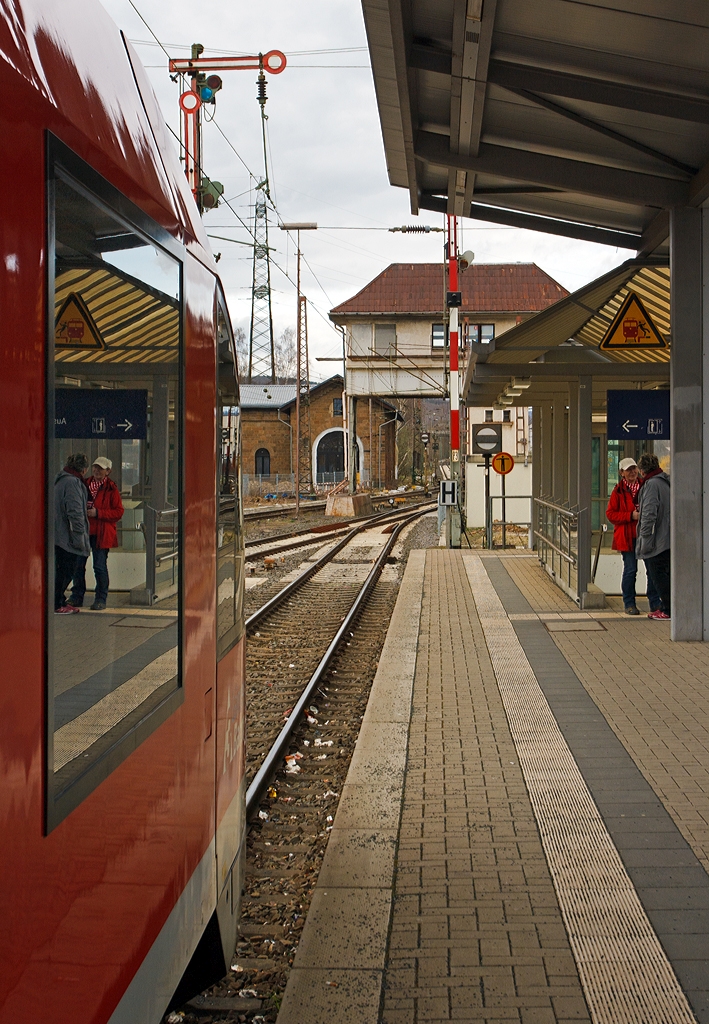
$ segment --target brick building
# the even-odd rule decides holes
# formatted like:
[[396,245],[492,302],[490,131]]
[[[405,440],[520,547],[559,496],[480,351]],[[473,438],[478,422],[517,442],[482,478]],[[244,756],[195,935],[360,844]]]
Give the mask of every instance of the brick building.
[[[295,406],[296,388],[294,384],[254,384],[241,384],[242,454],[243,473],[248,477],[287,477],[293,473],[296,454],[295,441]],[[310,432],[312,447],[312,475],[318,486],[326,487],[340,481],[345,475],[345,449],[343,419],[343,378],[337,375],[310,387]],[[396,476],[396,430],[401,418],[393,404],[381,398],[362,398],[357,401],[356,413],[360,484],[387,487],[393,486]]]

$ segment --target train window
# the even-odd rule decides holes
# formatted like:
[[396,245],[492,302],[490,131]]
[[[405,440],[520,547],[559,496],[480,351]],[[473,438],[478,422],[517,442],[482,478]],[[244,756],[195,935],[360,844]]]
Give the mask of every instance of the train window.
[[218,449],[220,456],[218,461],[217,502],[218,512],[217,533],[217,658],[223,657],[243,634],[243,516],[241,500],[240,413],[234,341],[225,304],[220,296],[217,306],[218,346]]
[[172,699],[182,686],[180,664],[182,523],[181,264],[57,165],[50,180],[51,246],[47,457],[48,473],[48,648],[49,742],[48,761],[54,801],[75,804],[177,705]]

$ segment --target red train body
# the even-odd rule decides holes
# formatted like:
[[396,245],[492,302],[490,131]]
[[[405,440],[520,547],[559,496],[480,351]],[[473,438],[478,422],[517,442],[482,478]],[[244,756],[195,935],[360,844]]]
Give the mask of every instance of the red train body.
[[[233,343],[207,238],[144,71],[115,25],[93,0],[0,0],[0,111],[6,184],[0,193],[2,342],[0,346],[0,681],[1,835],[0,1022],[139,1023],[158,1022],[196,950],[219,935],[227,957],[236,933],[244,827],[244,660],[237,404]],[[58,525],[53,512],[53,479],[68,454],[80,446],[90,458],[108,451],[123,495],[122,548],[109,554],[112,588],[109,610],[57,616],[52,607]],[[59,305],[76,295],[85,304],[95,337],[75,323],[65,348],[56,322]],[[93,410],[112,393],[121,422]],[[68,427],[59,405],[74,419],[91,425]]]

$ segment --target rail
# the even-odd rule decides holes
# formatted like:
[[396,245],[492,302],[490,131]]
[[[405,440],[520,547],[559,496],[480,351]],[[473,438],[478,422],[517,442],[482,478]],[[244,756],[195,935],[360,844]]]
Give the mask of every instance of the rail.
[[413,509],[390,511],[371,517],[351,528],[344,537],[303,572],[283,588],[272,598],[253,613],[246,621],[247,630],[254,627],[265,617],[272,612],[300,588],[325,565],[333,559],[350,541],[354,536],[383,522],[391,519],[408,515],[404,523],[435,508],[435,503],[431,501],[423,503]]
[[579,588],[578,541],[582,518],[579,511],[558,504],[548,499],[534,498],[535,514],[535,522],[534,535],[537,541],[537,550],[541,563],[555,580],[574,600],[578,600]]
[[[488,496],[490,504],[487,518],[486,547],[490,549],[495,547],[493,531],[495,527],[501,527],[501,545],[504,550],[507,546],[507,527],[526,527],[528,531],[528,547],[532,549],[534,532],[532,495],[516,495],[500,494]],[[527,501],[529,505],[529,520],[510,519],[506,519],[507,502],[522,501]],[[502,519],[494,521],[494,501],[500,501]]]
[[[348,636],[373,589],[401,530],[413,520],[429,511],[429,506],[415,511],[396,524],[354,601],[314,672],[308,681],[283,728],[267,754],[246,793],[246,820],[253,816],[263,793],[281,762],[290,742],[291,736],[344,639]],[[352,531],[335,549],[340,550],[354,534],[373,525],[373,520]],[[319,567],[334,556],[337,551],[331,551],[314,565]],[[317,571],[314,566],[298,578],[295,583],[307,575],[308,580]],[[292,594],[292,583],[275,597],[283,595],[287,591]],[[273,610],[272,602],[268,602],[256,615],[266,609]],[[251,616],[246,625],[253,623],[255,616]]]
[[179,509],[173,508],[158,511],[147,504],[144,508],[144,518],[140,525],[145,538],[146,556],[146,584],[145,589],[146,603],[151,605],[160,599],[175,593],[178,587],[179,569]]

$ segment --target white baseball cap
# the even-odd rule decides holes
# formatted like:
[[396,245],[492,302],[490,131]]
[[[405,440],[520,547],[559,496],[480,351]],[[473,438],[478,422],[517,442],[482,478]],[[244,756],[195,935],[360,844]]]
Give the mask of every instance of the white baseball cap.
[[106,470],[112,470],[112,461],[105,457],[100,456],[93,461],[92,465],[97,465],[102,468]]
[[619,469],[625,471],[626,471],[632,468],[637,468],[637,464],[635,460],[631,458],[626,458],[621,460],[619,464]]

